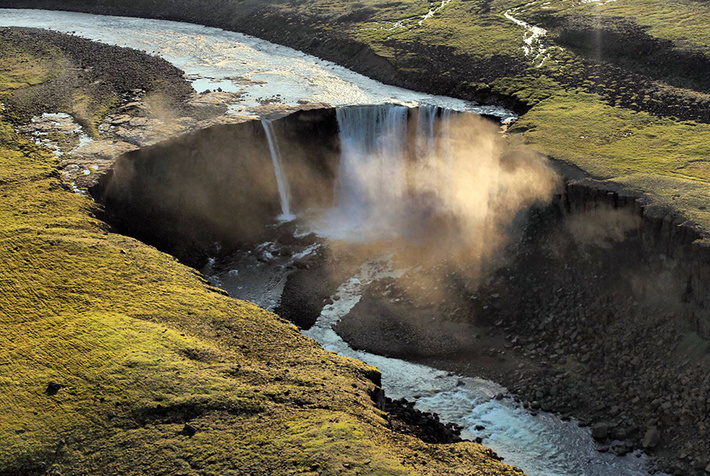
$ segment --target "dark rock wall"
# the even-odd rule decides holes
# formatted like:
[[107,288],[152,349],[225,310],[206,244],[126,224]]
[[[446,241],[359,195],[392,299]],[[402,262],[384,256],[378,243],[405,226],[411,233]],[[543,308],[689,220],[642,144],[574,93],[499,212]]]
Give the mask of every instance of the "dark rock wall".
[[[707,306],[710,257],[701,231],[670,211],[611,184],[583,179],[569,181],[555,202],[543,210],[532,210],[527,228],[508,249],[509,259],[477,292],[479,308],[474,317],[495,326],[507,340],[507,347],[537,363],[537,371],[516,370],[500,378],[529,408],[561,412],[610,429],[597,438],[604,449],[624,452],[630,447],[644,447],[658,459],[658,468],[673,474],[701,474],[708,463],[710,416],[710,318]],[[649,445],[646,436],[657,431],[661,439]]]
[[579,180],[568,183],[558,206],[567,214],[583,213],[598,210],[625,210],[639,218],[638,229],[630,230],[627,238],[635,242],[637,255],[630,260],[642,260],[649,270],[672,275],[672,289],[667,289],[669,295],[673,295],[672,300],[679,299],[682,308],[681,313],[688,321],[695,331],[704,338],[710,339],[710,312],[708,300],[710,296],[710,245],[706,240],[707,236],[701,229],[671,210],[649,204],[639,196],[622,189],[590,180]]
[[[216,243],[234,246],[259,240],[266,225],[282,212],[273,163],[262,124],[257,120],[240,124],[215,126],[127,154],[117,159],[112,171],[91,191],[94,197],[104,205],[106,221],[122,233],[138,238],[176,256],[185,263],[198,267],[211,254]],[[332,203],[338,149],[335,116],[333,110],[315,110],[296,113],[274,122],[275,131],[282,154],[282,165],[291,189],[292,207],[297,210],[312,206],[326,206]]]

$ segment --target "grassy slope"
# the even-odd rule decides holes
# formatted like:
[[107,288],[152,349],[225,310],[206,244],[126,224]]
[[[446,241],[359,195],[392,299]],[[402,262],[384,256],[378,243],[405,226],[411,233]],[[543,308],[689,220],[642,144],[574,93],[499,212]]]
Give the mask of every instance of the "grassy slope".
[[[248,303],[233,300],[207,285],[199,275],[163,253],[132,239],[107,232],[105,225],[93,218],[94,203],[87,198],[70,192],[59,178],[54,157],[25,140],[0,116],[0,385],[0,474],[163,474],[167,475],[290,474],[318,470],[328,474],[518,474],[490,457],[490,452],[477,444],[428,445],[414,438],[389,431],[384,415],[375,408],[369,395],[376,369],[326,351],[279,318]],[[0,90],[5,92],[43,83],[56,75],[61,55],[45,59],[4,47],[0,56]],[[187,421],[198,430],[193,437],[181,433]],[[47,392],[50,381],[63,386],[54,396]]]
[[577,14],[593,15],[599,17],[616,17],[626,19],[647,29],[648,33],[655,37],[678,42],[679,46],[702,51],[705,55],[710,55],[710,30],[707,25],[710,20],[710,4],[701,0],[681,0],[670,2],[666,0],[617,0],[609,2],[604,1],[597,3],[592,2],[582,3],[569,0],[557,0],[549,8],[556,11]]

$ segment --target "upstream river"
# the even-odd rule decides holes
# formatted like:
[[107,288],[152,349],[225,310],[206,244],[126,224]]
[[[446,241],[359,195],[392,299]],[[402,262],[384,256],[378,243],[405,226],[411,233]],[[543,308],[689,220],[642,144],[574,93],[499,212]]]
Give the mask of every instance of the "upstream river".
[[[115,45],[137,49],[160,56],[183,70],[197,92],[216,90],[237,93],[229,111],[234,114],[257,115],[257,108],[266,102],[294,106],[305,103],[320,103],[334,107],[354,105],[399,104],[410,106],[430,105],[461,111],[468,111],[498,116],[504,121],[515,119],[513,112],[494,106],[482,106],[449,97],[436,96],[385,85],[332,63],[294,50],[242,34],[185,23],[51,11],[0,9],[0,26],[45,28]],[[368,281],[397,273],[385,263],[368,263],[338,289],[334,304],[325,307],[315,326],[306,333],[326,348],[377,366],[383,373],[383,384],[388,395],[394,398],[417,398],[417,408],[439,413],[443,420],[458,423],[464,427],[463,437],[483,437],[485,445],[495,450],[509,463],[519,467],[531,476],[577,475],[584,476],[619,476],[646,475],[645,455],[637,453],[622,457],[597,452],[589,428],[581,428],[573,421],[563,421],[553,414],[541,413],[534,416],[518,406],[509,398],[498,400],[491,397],[507,391],[493,382],[455,375],[425,366],[353,350],[333,330],[333,326],[359,301],[363,287]],[[272,273],[272,269],[264,264],[264,269],[255,273]]]
[[340,106],[390,103],[408,105],[430,104],[460,111],[465,110],[498,116],[503,120],[516,118],[515,114],[502,108],[493,106],[478,106],[473,103],[447,97],[431,95],[386,85],[337,65],[286,47],[238,33],[186,23],[123,17],[115,17],[56,11],[0,9],[0,26],[44,28],[114,45],[136,49],[159,56],[185,71],[197,92],[220,89],[226,92],[240,92],[240,99],[229,109],[234,113],[249,113],[251,109],[267,102],[295,106],[304,102],[319,103],[335,107]]

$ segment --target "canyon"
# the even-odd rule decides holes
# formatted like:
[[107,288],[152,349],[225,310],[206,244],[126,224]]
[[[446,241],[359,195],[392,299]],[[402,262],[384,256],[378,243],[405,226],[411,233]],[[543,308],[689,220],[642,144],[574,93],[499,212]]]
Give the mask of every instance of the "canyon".
[[[124,96],[124,116],[112,115],[99,128],[103,137],[88,138],[69,116],[36,115],[24,132],[47,146],[47,131],[78,137],[76,143],[57,145],[64,176],[82,194],[85,188],[103,207],[97,217],[111,227],[111,235],[134,237],[200,270],[211,290],[252,302],[290,321],[328,350],[364,361],[383,371],[382,377],[369,376],[368,404],[387,410],[406,432],[441,443],[467,439],[482,443],[528,474],[703,474],[708,466],[708,344],[710,325],[706,299],[710,277],[706,232],[677,209],[630,186],[594,178],[571,163],[538,156],[513,134],[501,135],[527,109],[510,98],[486,97],[497,104],[484,105],[385,86],[324,61],[241,35],[240,53],[228,59],[236,64],[249,48],[259,53],[238,71],[221,57],[195,67],[181,54],[180,45],[162,44],[158,54],[186,70],[194,91],[178,126],[164,127],[174,116],[148,101],[144,90]],[[133,48],[153,44],[150,35],[171,29],[185,35],[201,34],[203,44],[235,42],[236,34],[169,22],[121,19],[120,28],[91,15],[2,11],[3,25],[40,26],[50,18],[62,29]],[[267,56],[278,57],[280,73],[238,78]],[[321,80],[306,92],[293,93],[304,64]],[[142,30],[148,36],[131,38],[131,29]],[[207,50],[196,50],[186,57],[198,59]]]

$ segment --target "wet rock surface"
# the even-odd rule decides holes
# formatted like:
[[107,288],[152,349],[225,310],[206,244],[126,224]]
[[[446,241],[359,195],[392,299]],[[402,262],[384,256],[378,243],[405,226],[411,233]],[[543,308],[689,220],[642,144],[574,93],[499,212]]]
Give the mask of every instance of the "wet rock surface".
[[392,400],[387,396],[382,409],[388,413],[387,421],[390,427],[396,431],[417,437],[428,443],[454,443],[462,440],[460,436],[462,428],[455,424],[441,422],[438,415],[428,412],[423,412],[414,408],[415,403],[402,399]]
[[288,278],[279,304],[275,311],[280,316],[292,322],[302,329],[306,330],[311,328],[316,321],[327,301],[337,288],[340,283],[332,279],[325,263],[320,262],[312,263],[299,263],[297,268]]

